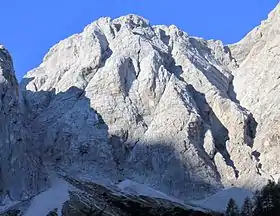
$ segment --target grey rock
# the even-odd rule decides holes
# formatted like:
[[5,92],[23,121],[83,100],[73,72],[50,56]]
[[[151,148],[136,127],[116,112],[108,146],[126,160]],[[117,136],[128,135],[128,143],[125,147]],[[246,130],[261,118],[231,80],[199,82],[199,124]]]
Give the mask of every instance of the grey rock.
[[134,195],[129,195],[114,191],[113,189],[107,188],[103,186],[95,184],[91,182],[85,182],[77,181],[71,178],[66,180],[80,189],[76,190],[70,192],[70,198],[64,205],[62,211],[62,215],[66,215],[70,216],[79,215],[83,216],[92,215],[109,215],[120,215],[124,216],[129,215],[147,215],[151,216],[156,215],[203,215],[208,216],[217,214],[206,209],[202,209],[195,206],[185,206],[181,204],[166,200],[158,198],[154,198],[146,196],[138,197]]
[[233,90],[231,71],[239,67],[228,48],[219,41],[207,41],[200,38],[191,37],[174,26],[151,26],[147,20],[135,15],[129,15],[116,19],[102,18],[86,27],[82,33],[71,36],[52,47],[39,67],[27,73],[21,85],[25,110],[25,115],[29,118],[35,138],[44,160],[76,175],[88,174],[98,179],[110,179],[113,183],[126,179],[131,179],[147,185],[184,200],[203,197],[225,186],[236,185],[252,188],[252,181],[259,183],[255,160],[251,157],[253,137],[250,131],[253,119],[250,112],[237,103]]
[[[66,201],[60,209],[56,208],[44,214],[41,211],[40,215],[51,216],[63,215],[64,216],[108,216],[112,215],[117,216],[144,215],[142,216],[175,215],[202,215],[200,216],[221,215],[208,209],[202,208],[193,204],[186,205],[170,200],[157,197],[152,197],[143,195],[139,196],[122,192],[119,188],[111,186],[111,187],[106,186],[89,181],[78,180],[71,177],[64,176],[65,182],[71,186],[68,191],[69,195],[69,200]],[[12,216],[29,215],[19,206],[14,206],[0,214],[2,216]]]
[[0,177],[1,187],[0,201],[7,200],[21,200],[37,194],[46,188],[47,184],[47,175],[43,174],[45,173],[44,168],[36,152],[33,152],[32,147],[34,144],[25,120],[24,116],[22,115],[21,108],[19,101],[19,96],[18,85],[14,71],[11,57],[6,49],[2,46],[0,46],[0,92],[1,96],[0,103],[0,118],[1,122],[0,129],[0,168],[1,172]]
[[[1,175],[5,175],[9,178],[0,178],[3,190],[3,198],[7,193],[14,199],[29,198],[45,188],[47,184],[45,168],[80,179],[86,178],[92,181],[98,180],[112,184],[128,179],[141,183],[187,202],[190,200],[203,198],[225,187],[235,186],[250,189],[259,188],[269,178],[276,180],[280,177],[278,156],[279,152],[279,97],[277,93],[279,86],[279,17],[280,10],[278,5],[265,21],[238,43],[226,46],[220,41],[192,37],[174,26],[153,26],[145,19],[135,15],[128,15],[117,19],[101,18],[89,25],[80,33],[63,40],[49,50],[39,67],[27,73],[20,85],[20,92],[15,78],[10,57],[3,48],[0,53],[0,90],[2,94],[0,118],[6,123],[1,125]],[[82,204],[74,198],[82,194],[72,193],[72,197],[76,206]],[[73,203],[68,204],[69,209]]]
[[280,107],[279,103],[280,99],[279,95],[280,73],[280,66],[279,62],[280,46],[279,48],[280,34],[279,28],[280,22],[280,4],[270,13],[267,20],[263,21],[260,25],[253,30],[243,39],[235,45],[230,46],[233,55],[239,63],[239,69],[233,70],[234,78],[233,83],[235,87],[236,94],[240,104],[250,110],[254,116],[258,124],[255,132],[255,138],[253,146],[253,154],[258,163],[259,172],[264,176],[278,181],[279,175],[279,123]]

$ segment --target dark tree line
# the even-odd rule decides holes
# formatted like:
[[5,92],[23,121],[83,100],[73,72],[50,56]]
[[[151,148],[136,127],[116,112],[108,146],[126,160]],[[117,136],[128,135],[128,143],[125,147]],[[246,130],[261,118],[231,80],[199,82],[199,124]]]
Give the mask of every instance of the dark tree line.
[[276,216],[280,215],[280,184],[272,181],[269,181],[267,185],[263,187],[260,191],[256,191],[252,199],[248,198],[246,198],[241,209],[239,209],[234,200],[230,199],[227,207],[225,215],[228,216]]

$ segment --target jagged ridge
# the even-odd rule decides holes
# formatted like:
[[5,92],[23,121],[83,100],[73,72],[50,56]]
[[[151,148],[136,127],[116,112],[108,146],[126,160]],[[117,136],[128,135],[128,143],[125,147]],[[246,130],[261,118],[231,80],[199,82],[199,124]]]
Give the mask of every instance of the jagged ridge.
[[[20,86],[20,98],[10,59],[1,47],[1,63],[2,109],[3,123],[16,117],[19,127],[3,126],[3,143],[9,133],[6,127],[12,129],[25,127],[22,137],[14,143],[14,137],[2,145],[3,165],[9,161],[7,168],[1,168],[1,174],[28,170],[25,179],[15,193],[13,186],[17,179],[17,175],[8,178],[9,183],[3,183],[3,196],[8,195],[15,199],[32,196],[45,188],[47,184],[40,176],[45,176],[45,170],[53,170],[77,178],[88,175],[92,178],[115,184],[126,179],[130,179],[142,183],[185,201],[202,198],[224,187],[235,185],[240,187],[252,189],[259,187],[270,176],[275,179],[278,175],[278,166],[270,166],[278,161],[278,128],[276,120],[278,116],[278,97],[276,93],[279,85],[278,42],[279,5],[261,26],[255,29],[239,43],[228,46],[223,45],[221,41],[212,40],[208,41],[188,35],[174,26],[152,26],[143,18],[132,14],[116,19],[102,18],[86,27],[82,33],[71,36],[52,47],[39,67],[27,73]],[[7,152],[18,159],[25,166],[17,165],[14,169],[10,164]],[[18,151],[13,151],[13,146],[26,146]],[[32,140],[25,138],[27,133],[32,133]],[[16,112],[6,115],[5,109],[12,110]],[[27,160],[23,158],[26,154],[30,155]],[[276,109],[268,110],[273,105]]]
[[[209,41],[189,36],[174,26],[151,26],[144,18],[134,15],[129,15],[114,20],[103,18],[86,27],[84,31],[60,42],[49,51],[40,67],[28,73],[22,86],[29,116],[36,134],[42,133],[37,137],[50,152],[48,160],[59,160],[58,166],[83,167],[78,160],[86,164],[85,173],[90,172],[98,173],[98,178],[108,178],[116,182],[129,178],[150,185],[167,193],[185,199],[190,196],[201,196],[201,187],[210,192],[225,185],[236,184],[251,186],[250,178],[255,175],[255,163],[251,158],[252,134],[248,133],[252,116],[248,111],[237,103],[233,92],[231,71],[237,66],[228,49],[219,41]],[[99,126],[97,115],[102,117],[105,125]],[[79,148],[85,149],[81,155]]]

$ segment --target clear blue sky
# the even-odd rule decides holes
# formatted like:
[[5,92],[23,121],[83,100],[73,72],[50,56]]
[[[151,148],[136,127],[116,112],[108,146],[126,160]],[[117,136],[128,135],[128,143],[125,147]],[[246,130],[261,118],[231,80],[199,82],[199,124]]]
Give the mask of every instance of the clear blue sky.
[[199,36],[209,39],[219,39],[226,43],[232,43],[241,39],[247,32],[260,23],[277,4],[280,0],[1,0],[0,8],[1,12],[0,37],[0,43],[5,45],[9,50],[13,56],[16,72],[19,79],[29,70],[39,65],[43,57],[51,46],[74,33],[80,32],[85,26],[100,17],[105,16],[116,17],[131,13],[135,13],[144,17],[150,20],[151,24],[174,24],[191,35]]

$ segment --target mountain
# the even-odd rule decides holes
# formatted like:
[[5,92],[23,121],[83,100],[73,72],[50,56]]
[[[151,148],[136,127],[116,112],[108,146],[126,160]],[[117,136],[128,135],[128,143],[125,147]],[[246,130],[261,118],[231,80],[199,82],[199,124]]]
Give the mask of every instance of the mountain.
[[[279,175],[278,148],[278,116],[280,99],[277,93],[280,79],[279,46],[280,4],[265,21],[237,44],[225,45],[219,40],[206,40],[191,36],[174,26],[153,26],[145,19],[136,15],[128,15],[117,19],[101,18],[86,27],[82,33],[76,34],[60,42],[49,50],[39,67],[27,73],[19,87],[15,78],[11,60],[6,50],[1,51],[2,85],[5,92],[0,116],[4,116],[1,140],[2,144],[1,159],[5,165],[1,166],[1,175],[11,175],[3,185],[3,191],[14,201],[27,200],[40,192],[45,191],[27,202],[33,206],[46,196],[56,196],[56,188],[65,188],[66,194],[60,200],[59,208],[52,204],[46,211],[57,209],[65,215],[75,215],[72,210],[81,208],[81,199],[91,203],[99,203],[96,208],[103,211],[104,215],[127,215],[122,205],[127,202],[139,206],[150,203],[147,208],[158,209],[151,203],[168,202],[163,204],[165,211],[176,208],[207,212],[203,207],[191,204],[195,200],[204,199],[226,188],[233,187],[254,190],[266,183],[267,179],[277,180]],[[21,137],[5,143],[13,131]],[[38,215],[34,208],[26,210],[26,215]],[[18,204],[23,212],[28,204]],[[17,119],[17,125],[10,125],[13,118]],[[103,206],[111,205],[115,207],[110,210]],[[7,116],[5,110],[12,107]],[[9,195],[9,190],[16,191]],[[16,158],[16,162],[8,157]]]
[[21,111],[21,105],[19,101],[19,88],[14,71],[11,57],[6,49],[2,46],[0,46],[0,94],[1,92],[0,107],[1,110],[0,115],[1,122],[0,131],[0,171],[1,169],[0,180],[1,189],[0,198],[1,202],[6,202],[10,200],[19,200],[28,198],[47,188],[48,184],[48,180],[47,175],[38,156],[32,149],[33,143],[27,123]]
[[240,67],[232,73],[235,77],[233,82],[236,90],[237,98],[242,106],[247,107],[254,116],[258,124],[253,147],[254,152],[257,157],[259,166],[264,174],[269,176],[277,181],[280,176],[279,167],[279,135],[280,130],[279,125],[280,107],[279,103],[280,99],[279,93],[280,75],[280,68],[279,59],[280,49],[279,45],[280,37],[279,38],[280,32],[279,28],[280,24],[280,3],[278,6],[272,11],[267,20],[262,22],[262,24],[249,33],[243,40],[231,47],[233,55],[239,62]]

